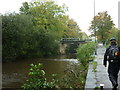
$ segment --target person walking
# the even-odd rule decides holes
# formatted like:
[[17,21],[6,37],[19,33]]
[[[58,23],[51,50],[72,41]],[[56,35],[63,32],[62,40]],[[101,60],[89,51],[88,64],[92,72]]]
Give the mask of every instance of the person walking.
[[117,47],[116,39],[115,38],[111,38],[110,41],[110,45],[106,50],[104,56],[103,64],[106,68],[107,64],[107,60],[109,62],[108,71],[109,78],[112,84],[114,90],[115,89],[118,87],[118,75],[120,68],[120,48],[118,45]]

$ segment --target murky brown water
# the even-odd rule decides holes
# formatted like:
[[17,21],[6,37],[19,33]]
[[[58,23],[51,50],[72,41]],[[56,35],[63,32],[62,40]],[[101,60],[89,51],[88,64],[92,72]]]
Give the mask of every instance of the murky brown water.
[[43,65],[42,69],[45,70],[46,74],[46,78],[49,80],[50,80],[51,74],[57,74],[59,79],[61,77],[62,77],[64,73],[64,71],[68,65],[69,66],[72,63],[77,63],[77,61],[78,60],[74,59],[75,58],[70,56],[72,55],[68,56],[63,55],[61,56],[60,56],[52,58],[45,58],[37,59],[25,60],[21,60],[14,62],[6,63],[2,64],[2,71],[3,69],[2,73],[3,71],[2,78],[2,82],[3,88],[18,88],[24,83],[27,78],[27,76],[29,69],[30,66],[28,66],[32,63],[36,64],[40,63],[44,64]]

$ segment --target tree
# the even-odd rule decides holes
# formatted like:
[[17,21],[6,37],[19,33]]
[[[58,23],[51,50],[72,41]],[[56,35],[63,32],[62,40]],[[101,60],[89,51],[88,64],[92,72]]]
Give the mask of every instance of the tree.
[[106,37],[106,42],[109,44],[110,37],[111,39],[113,37],[117,39],[119,45],[119,31],[116,27],[112,27],[112,28],[113,29],[109,30],[110,31],[105,34],[109,37]]
[[26,14],[26,15],[31,13],[29,12],[30,6],[28,4],[28,2],[25,2],[21,5],[24,5],[20,8],[21,14]]
[[2,52],[3,56],[3,60],[9,58],[9,59],[14,57],[15,58],[21,56],[26,55],[27,52],[25,51],[29,48],[30,44],[29,46],[30,43],[29,43],[31,39],[32,38],[30,38],[33,32],[33,25],[31,17],[27,15],[21,15],[14,13],[9,13],[11,14],[6,14],[2,16],[2,42],[3,40],[2,45],[3,47]]
[[103,12],[98,13],[98,16],[97,14],[91,22],[91,25],[89,29],[90,30],[94,32],[94,36],[95,34],[94,28],[96,31],[97,35],[99,38],[99,40],[102,40],[107,38],[107,34],[109,31],[110,30],[111,30],[114,25],[110,15],[108,15],[107,11]]
[[81,34],[81,30],[77,24],[77,22],[76,22],[72,19],[70,19],[67,15],[66,17],[66,22],[67,28],[68,29],[64,30],[64,34],[63,37],[66,38],[81,38],[82,32]]
[[[34,42],[36,45],[38,52],[37,54],[40,55],[38,54],[47,55],[52,55],[57,53],[59,49],[58,50],[59,45],[59,41],[63,35],[63,31],[66,29],[65,12],[66,10],[67,12],[67,8],[63,5],[64,6],[59,6],[53,1],[39,1],[41,2],[36,2],[26,3],[28,2],[23,3],[23,5],[20,9],[21,13],[24,14],[30,15],[33,20],[35,30],[34,37],[36,37],[36,40]],[[30,8],[25,8],[28,7]]]

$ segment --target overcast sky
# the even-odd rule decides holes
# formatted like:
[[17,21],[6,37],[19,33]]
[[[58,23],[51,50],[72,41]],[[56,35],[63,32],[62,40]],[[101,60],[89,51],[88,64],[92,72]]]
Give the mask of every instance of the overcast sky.
[[[90,25],[90,23],[94,16],[94,3],[93,5],[94,0],[55,0],[57,4],[62,5],[63,3],[67,6],[69,11],[66,13],[71,17],[69,18],[73,18],[78,24],[80,28],[88,34],[89,34],[88,31],[87,31]],[[108,14],[111,15],[113,21],[117,28],[118,26],[118,3],[120,0],[95,0],[95,14],[97,14],[99,12],[108,11]],[[20,7],[21,7],[22,3],[22,2],[29,1],[33,1],[31,0],[1,0],[0,5],[0,13],[5,14],[3,13],[10,12],[14,12],[12,11],[18,12]]]

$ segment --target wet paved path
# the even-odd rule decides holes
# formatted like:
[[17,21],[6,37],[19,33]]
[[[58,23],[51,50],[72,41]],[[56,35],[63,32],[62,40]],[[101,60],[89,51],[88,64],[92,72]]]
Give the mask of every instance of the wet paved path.
[[[85,87],[85,90],[90,90],[88,89],[93,88],[100,87],[100,84],[104,84],[104,88],[106,88],[108,90],[112,90],[112,86],[110,81],[109,80],[107,70],[108,67],[104,67],[103,65],[103,61],[104,55],[106,48],[101,45],[99,45],[97,50],[97,54],[95,60],[97,63],[97,69],[96,67],[97,72],[94,72],[93,70],[93,66],[91,62],[89,65],[88,74],[87,75]],[[119,76],[119,85],[118,90],[120,90],[120,73]]]

